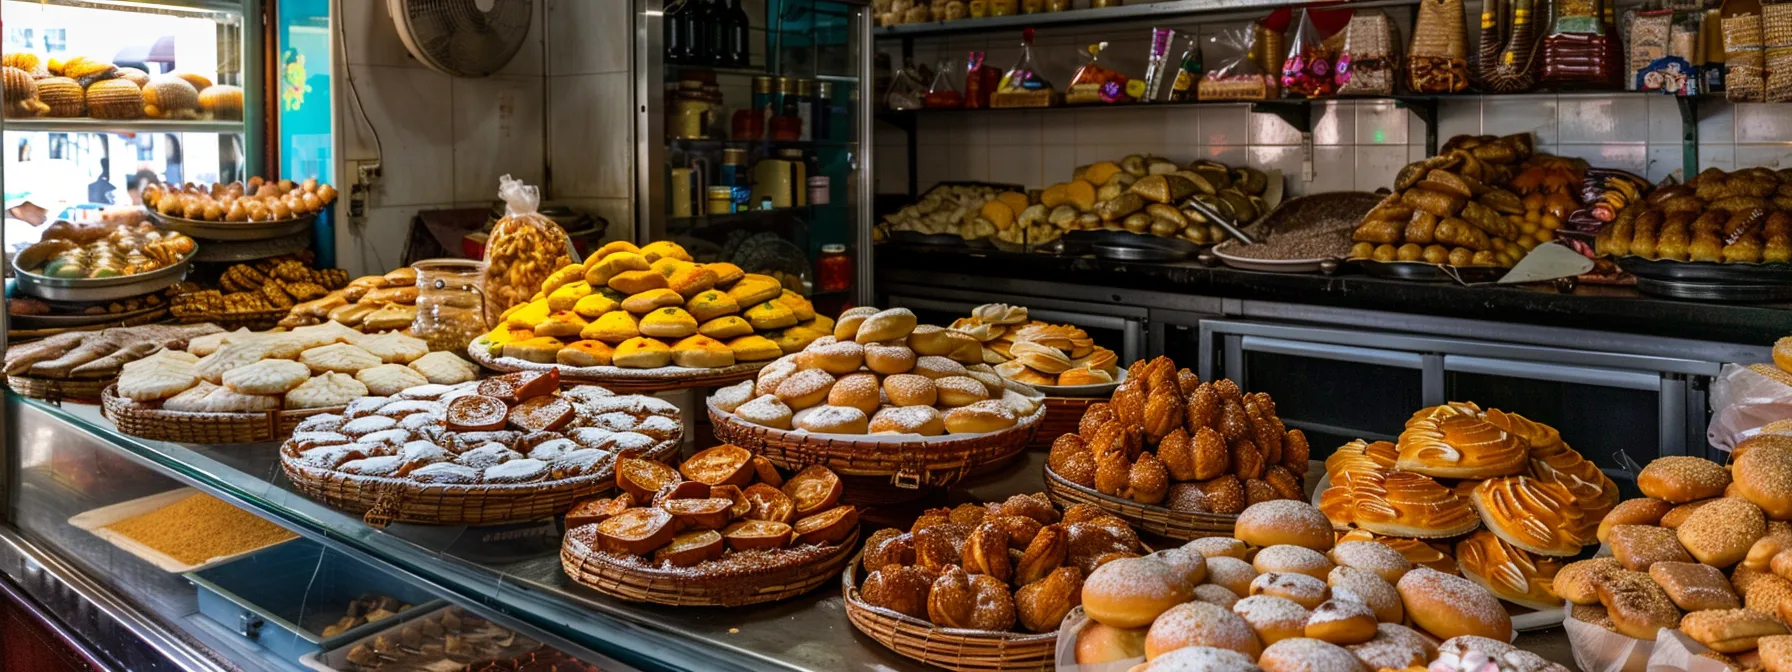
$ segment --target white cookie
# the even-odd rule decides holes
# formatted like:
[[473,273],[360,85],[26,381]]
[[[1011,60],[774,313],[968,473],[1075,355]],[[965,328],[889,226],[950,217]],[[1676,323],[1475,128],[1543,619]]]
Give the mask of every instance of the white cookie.
[[352,374],[366,368],[370,368],[382,364],[380,358],[357,346],[344,343],[334,343],[305,350],[299,356],[298,361],[306,365],[315,373],[335,372]]
[[138,365],[122,369],[117,386],[120,396],[138,401],[150,401],[169,398],[192,387],[200,380],[196,365],[171,358],[153,357],[138,361]]
[[383,364],[358,371],[355,375],[355,379],[363,383],[371,394],[386,396],[393,395],[407,388],[430,383],[423,375],[401,364]]
[[185,351],[200,357],[212,354],[226,344],[243,340],[253,333],[246,328],[240,328],[235,332],[221,332],[199,336],[189,340]]
[[162,407],[164,410],[194,412],[203,410],[200,405],[202,400],[214,390],[220,389],[220,386],[201,380],[196,385],[165,400]]
[[425,377],[430,384],[449,385],[475,380],[478,372],[476,366],[456,355],[448,352],[432,352],[424,355],[410,362],[408,366]]
[[201,356],[178,350],[163,349],[156,352],[152,357],[158,357],[175,360],[191,364],[196,364],[201,358]]
[[221,383],[223,374],[228,371],[254,363],[263,359],[271,348],[269,344],[256,340],[247,340],[226,344],[210,355],[206,356],[196,363],[196,372],[199,377],[215,384]]
[[374,335],[365,335],[355,339],[351,343],[368,351],[387,363],[407,364],[424,356],[429,352],[427,343],[421,339],[416,338],[397,332],[387,332]]
[[213,390],[202,399],[197,402],[194,410],[204,412],[266,412],[280,409],[282,402],[281,396],[275,395],[246,394],[221,386]]
[[349,375],[335,372],[328,372],[311,378],[285,395],[285,406],[289,409],[321,408],[345,406],[349,401],[369,394],[366,386]]
[[322,324],[295,328],[288,334],[297,339],[308,349],[335,343],[349,343],[363,335],[358,331],[334,321],[330,321]]
[[232,369],[223,374],[221,382],[224,386],[243,394],[279,395],[297,387],[311,377],[310,369],[306,365],[286,359],[266,359],[248,365]]

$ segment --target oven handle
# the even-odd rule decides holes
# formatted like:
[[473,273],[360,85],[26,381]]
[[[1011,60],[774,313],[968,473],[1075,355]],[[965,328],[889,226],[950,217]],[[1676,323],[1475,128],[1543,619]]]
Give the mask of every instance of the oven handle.
[[1417,353],[1367,348],[1254,336],[1244,336],[1241,340],[1240,348],[1245,351],[1350,362],[1419,370],[1423,368],[1423,355]]
[[1444,371],[1520,378],[1660,392],[1662,388],[1661,374],[1617,369],[1575,366],[1456,355],[1444,355]]

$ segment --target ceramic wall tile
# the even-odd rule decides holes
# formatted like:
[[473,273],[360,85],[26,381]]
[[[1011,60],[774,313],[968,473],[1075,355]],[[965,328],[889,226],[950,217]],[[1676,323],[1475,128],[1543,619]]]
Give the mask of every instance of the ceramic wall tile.
[[1295,170],[1287,173],[1289,186],[1300,185],[1298,190],[1303,194],[1312,194],[1339,191],[1350,191],[1356,188],[1356,172],[1348,168],[1360,155],[1355,147],[1322,146],[1314,148],[1315,173],[1313,181],[1302,184],[1297,157]]
[[[1700,103],[1698,111],[1698,129],[1701,144],[1729,144],[1736,141],[1736,106],[1725,103]],[[1777,138],[1783,141],[1791,138]],[[1678,114],[1674,118],[1678,124]]]
[[1556,146],[1553,153],[1563,156],[1585,159],[1591,165],[1624,170],[1639,174],[1647,173],[1647,146],[1642,143],[1603,143],[1595,144],[1563,143]]
[[1482,133],[1492,135],[1505,135],[1523,132],[1533,133],[1538,144],[1553,144],[1558,142],[1558,102],[1549,98],[1527,97],[1514,98],[1487,98],[1482,101]]
[[1229,165],[1248,165],[1248,148],[1244,146],[1210,146],[1197,147],[1197,152],[1193,158],[1197,158],[1220,162]]
[[1561,96],[1557,102],[1557,118],[1559,141],[1565,143],[1634,142],[1641,140],[1650,129],[1650,106],[1638,105],[1635,96]]
[[376,129],[383,149],[382,177],[373,192],[372,207],[384,207],[453,201],[453,159],[455,139],[453,120],[442,113],[454,104],[452,82],[448,76],[418,67],[358,66],[351,66],[357,80],[368,122]]
[[1298,196],[1310,193],[1311,183],[1304,182],[1301,178],[1301,166],[1302,160],[1300,146],[1250,146],[1247,151],[1249,165],[1265,170],[1281,170],[1286,180],[1286,193],[1291,196]]
[[1030,111],[1005,111],[992,114],[988,117],[987,130],[987,144],[994,146],[1001,145],[1042,145],[1042,120],[1046,117],[1057,113]]
[[1678,144],[1651,144],[1647,147],[1647,171],[1644,175],[1652,182],[1659,182],[1669,177],[1674,177],[1683,181],[1684,156],[1682,146]]
[[874,153],[874,171],[872,177],[875,181],[876,193],[905,193],[907,188],[907,174],[908,158],[905,144],[886,144],[880,141]]
[[1169,108],[1164,112],[1165,138],[1166,147],[1190,147],[1201,144],[1204,140],[1200,124],[1201,117],[1194,108]]
[[490,199],[495,197],[498,177],[507,174],[532,184],[541,185],[545,179],[542,79],[538,77],[495,76],[481,79],[461,79],[454,82],[454,196],[457,201]]
[[1455,135],[1480,135],[1483,131],[1483,108],[1481,99],[1472,98],[1460,100],[1443,100],[1438,103],[1438,135],[1440,143]]
[[1355,112],[1356,123],[1355,134],[1355,143],[1362,145],[1403,145],[1408,141],[1410,112],[1390,102],[1379,101],[1358,103]]
[[955,145],[945,148],[948,156],[947,180],[985,181],[989,179],[989,167],[993,160],[986,146]]
[[356,65],[403,66],[420,64],[410,56],[397,33],[385,2],[349,2],[342,5],[342,15],[337,22],[343,32],[345,62]]
[[634,194],[634,116],[628,113],[632,82],[627,72],[548,78],[548,106],[549,114],[548,163],[553,177],[552,196],[556,198],[627,198]]
[[1734,148],[1734,160],[1736,165],[1740,167],[1760,166],[1775,169],[1792,167],[1792,143],[1781,143],[1767,144],[1737,144]]
[[[1357,146],[1355,151],[1354,177],[1350,188],[1360,191],[1371,191],[1384,187],[1391,187],[1399,170],[1410,161],[1407,147],[1400,145],[1393,146]],[[1317,165],[1320,173],[1333,169],[1330,164],[1321,163]]]
[[[1316,106],[1311,109],[1318,116],[1313,119],[1312,131],[1314,144],[1325,146],[1347,145],[1356,144],[1356,134],[1357,104],[1350,101],[1327,101],[1321,106]],[[1256,117],[1272,116],[1274,115],[1252,115]]]
[[351,223],[335,237],[337,262],[353,276],[384,272],[402,265],[405,244],[410,230],[412,219],[419,211],[453,208],[453,202],[440,202],[369,208],[359,224]]
[[[1663,95],[1648,97],[1648,107],[1649,128],[1648,143],[1679,143],[1682,138],[1682,128],[1677,99],[1671,96]],[[1724,140],[1731,140],[1728,136]]]
[[1077,147],[1063,145],[1056,143],[1047,143],[1041,146],[1041,159],[1040,168],[1042,185],[1028,185],[1032,186],[1040,186],[1070,179],[1075,167],[1079,164],[1077,160],[1078,152]]
[[1039,188],[1057,182],[1070,179],[1069,171],[1046,173],[1042,170],[1041,159],[1043,152],[1037,145],[1012,145],[988,148],[987,179],[992,182],[1016,184],[1031,188]]
[[[1248,142],[1252,145],[1299,145],[1302,140],[1300,131],[1277,116],[1270,114],[1249,113],[1248,118]],[[1318,125],[1317,117],[1314,125]],[[1314,144],[1318,144],[1316,137]]]
[[547,74],[551,76],[627,72],[630,66],[634,20],[631,2],[615,0],[594,2],[590,0],[547,0],[545,7],[547,35],[551,57],[547,62]]
[[1249,144],[1248,132],[1251,114],[1248,105],[1219,105],[1197,107],[1201,137],[1201,144],[1213,146],[1241,146]]
[[[533,3],[531,7],[533,12],[529,28],[521,47],[511,60],[494,74],[498,76],[513,76],[526,75],[538,77],[543,76],[547,50],[544,34],[548,31],[544,3]],[[613,39],[593,40],[587,42],[613,42],[618,41]],[[608,31],[613,30],[606,26],[598,29]],[[611,3],[596,3],[607,5]],[[626,38],[620,41],[626,43]]]
[[1078,145],[1105,144],[1162,145],[1165,139],[1164,110],[1142,108],[1121,110],[1090,110],[1071,112],[1075,125],[1075,140]]
[[631,207],[632,199],[620,198],[591,198],[589,199],[565,199],[557,201],[567,206],[603,219],[609,223],[602,240],[607,241],[633,238],[632,233],[634,221],[634,215]]
[[1699,165],[1701,170],[1714,167],[1724,171],[1735,170],[1737,166],[1734,145],[1727,145],[1709,146],[1701,145],[1699,152]]
[[1783,142],[1792,141],[1792,105],[1782,104],[1751,103],[1734,105],[1735,142],[1739,144],[1759,142]]

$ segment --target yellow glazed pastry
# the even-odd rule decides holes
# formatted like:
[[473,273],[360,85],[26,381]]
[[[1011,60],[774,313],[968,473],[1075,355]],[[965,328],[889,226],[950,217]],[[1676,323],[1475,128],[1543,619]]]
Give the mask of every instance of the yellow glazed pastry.
[[665,338],[683,338],[698,333],[698,323],[689,313],[678,307],[662,307],[643,316],[639,324],[641,335]]
[[762,336],[754,335],[743,335],[728,341],[728,346],[732,351],[737,362],[748,362],[774,359],[783,355],[783,351],[776,343]]
[[574,311],[589,319],[598,317],[609,312],[620,310],[621,306],[620,302],[626,298],[621,293],[604,286],[595,290],[590,294],[577,300],[573,308]]
[[533,330],[536,336],[573,339],[577,337],[588,324],[586,319],[574,312],[568,311],[551,314],[549,318],[536,326]]
[[643,271],[650,270],[649,262],[640,255],[632,252],[615,252],[603,258],[586,270],[585,281],[594,287],[609,285],[609,280],[621,273],[628,271]]
[[801,351],[816,340],[822,337],[822,333],[800,327],[792,327],[784,330],[762,334],[775,342],[787,354]]
[[650,290],[630,296],[621,303],[622,309],[635,314],[646,314],[662,307],[678,307],[684,304],[684,298],[671,289],[662,288]]
[[650,267],[660,274],[670,278],[677,272],[682,269],[690,267],[696,267],[697,265],[691,262],[671,257],[658,257],[660,258],[650,260]]
[[588,264],[604,258],[611,254],[619,252],[625,252],[639,254],[640,248],[629,241],[623,240],[617,240],[605,244],[596,251],[592,253],[591,257],[587,259]]
[[715,339],[729,339],[752,334],[754,329],[743,317],[728,315],[704,322],[698,329],[698,333]]
[[640,248],[640,254],[650,262],[664,257],[668,257],[688,262],[693,259],[681,245],[668,241],[656,241]]
[[744,278],[745,272],[739,267],[731,263],[723,262],[706,264],[704,267],[714,273],[717,277],[717,287],[727,288]]
[[504,357],[513,357],[539,363],[554,363],[557,354],[561,348],[561,343],[557,339],[545,337],[537,337],[521,341],[508,343],[503,346],[502,353]]
[[551,311],[556,312],[575,310],[579,300],[592,294],[593,290],[590,284],[582,280],[565,283],[551,291],[547,297],[548,304]]
[[715,273],[707,268],[691,264],[686,264],[668,275],[669,287],[684,297],[693,297],[712,289],[717,285],[717,279]]
[[763,331],[795,326],[798,320],[790,308],[777,301],[766,301],[750,308],[744,313],[744,317],[755,330]]
[[608,286],[619,291],[632,295],[668,287],[667,278],[652,270],[635,270],[623,271],[609,278]]
[[522,308],[510,314],[505,323],[512,327],[532,329],[549,318],[552,312],[546,301],[529,302]]
[[616,347],[612,357],[613,365],[626,368],[657,368],[665,366],[670,363],[672,356],[671,348],[663,342],[653,338],[638,337],[624,340]]
[[774,299],[781,295],[783,288],[776,280],[767,276],[748,274],[728,290],[729,295],[734,298],[737,304],[744,306],[750,306]]
[[731,366],[736,362],[731,348],[719,341],[702,335],[693,335],[679,341],[672,346],[672,362],[678,366],[693,368],[715,368]]
[[808,299],[786,288],[775,301],[789,308],[795,315],[799,323],[814,320],[817,316],[812,304]]
[[581,339],[597,340],[609,343],[620,343],[640,335],[639,325],[635,317],[624,311],[619,310],[604,314],[581,331],[579,335]]
[[559,364],[582,367],[591,366],[606,366],[611,364],[614,350],[610,345],[594,340],[580,340],[569,344],[559,350],[556,360]]
[[739,305],[725,292],[712,289],[693,295],[685,305],[686,310],[696,319],[700,322],[707,322],[715,318],[728,315],[734,315],[740,311]]

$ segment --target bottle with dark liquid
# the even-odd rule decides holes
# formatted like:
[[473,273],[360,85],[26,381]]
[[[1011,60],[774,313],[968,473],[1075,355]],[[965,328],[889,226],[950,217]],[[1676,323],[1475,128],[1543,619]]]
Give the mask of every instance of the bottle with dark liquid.
[[693,63],[704,65],[717,65],[721,59],[720,36],[724,33],[720,27],[723,11],[718,0],[687,0],[693,7],[694,14],[693,18],[694,22]]
[[691,20],[694,0],[673,0],[665,6],[662,18],[664,33],[666,57],[669,62],[678,63],[690,63],[693,33]]
[[748,67],[750,63],[750,25],[748,16],[742,7],[741,0],[730,0],[729,5],[723,14],[724,37],[721,64],[732,67]]

